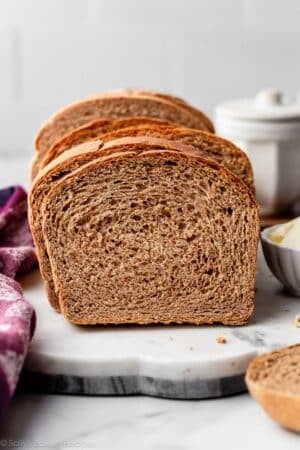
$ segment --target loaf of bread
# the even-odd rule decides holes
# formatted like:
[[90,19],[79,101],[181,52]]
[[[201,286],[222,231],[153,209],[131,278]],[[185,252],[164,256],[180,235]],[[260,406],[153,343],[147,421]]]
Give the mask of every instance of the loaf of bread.
[[[64,144],[60,147],[61,151],[61,156],[43,169],[33,184],[30,195],[30,220],[32,232],[36,245],[39,256],[41,270],[45,281],[46,289],[51,305],[57,310],[59,310],[59,302],[54,288],[51,269],[46,253],[41,225],[42,216],[41,211],[41,202],[50,189],[62,176],[76,168],[83,162],[87,162],[87,158],[94,158],[94,152],[99,152],[99,143],[94,144],[82,145],[71,152],[66,152],[65,158],[63,155]],[[209,133],[202,133],[194,130],[182,128],[182,134],[178,128],[164,128],[164,133],[156,133],[156,135],[177,136],[187,143],[192,143],[195,145],[194,150],[204,157],[210,156],[225,166],[239,174],[245,169],[245,173],[242,176],[252,189],[253,187],[253,181],[252,170],[247,158],[244,154],[232,144]],[[94,132],[99,133],[98,121],[85,128],[75,131],[69,137],[62,140],[62,144],[68,142],[67,146],[80,142],[84,139],[93,138]],[[106,140],[115,135],[111,133],[106,135]],[[77,158],[72,155],[82,152],[84,153]],[[140,132],[146,134],[150,131],[146,129]],[[141,130],[137,126],[134,130]],[[109,126],[108,120],[105,127]],[[101,120],[100,130],[103,124]],[[121,121],[121,125],[125,121]],[[128,130],[132,130],[131,126]]]
[[258,207],[253,195],[254,189],[252,168],[246,155],[231,143],[212,134],[214,126],[205,115],[177,97],[151,91],[123,90],[80,101],[58,112],[43,125],[35,141],[36,154],[32,170],[33,181],[29,198],[29,221],[49,301],[53,308],[74,324],[181,323],[201,324],[218,323],[239,326],[248,320],[253,311],[256,256],[259,230]]
[[259,356],[252,361],[248,368],[246,376],[246,383],[251,394],[261,405],[268,415],[283,426],[294,431],[300,432],[300,344],[298,344]]
[[[162,123],[147,119],[145,121],[133,119],[111,121],[110,126],[108,120],[104,129],[101,125],[103,121],[95,121],[80,128],[75,130],[61,140],[56,142],[46,153],[44,158],[40,165],[41,168],[46,166],[50,162],[67,149],[82,142],[100,139],[105,142],[122,137],[149,136],[168,139],[168,140],[175,141],[194,146],[195,150],[199,150],[202,156],[207,157],[216,161],[240,177],[250,188],[254,193],[254,184],[253,173],[250,161],[244,152],[228,141],[206,132],[179,126],[175,124]],[[130,120],[135,122],[130,124]]]
[[[60,310],[68,320],[76,324],[165,323],[191,323],[198,324],[219,322],[230,325],[244,324],[251,316],[254,305],[254,287],[256,256],[259,228],[257,204],[250,190],[237,176],[212,160],[203,157],[192,147],[172,141],[147,137],[119,139],[102,144],[96,141],[65,152],[48,166],[35,182],[31,194],[31,224],[42,267],[50,262],[49,272]],[[41,235],[46,244],[46,251],[42,254],[35,221],[35,214],[40,214],[39,221],[42,225]],[[90,162],[82,163],[83,154],[92,156]],[[41,202],[36,202],[38,190]]]
[[[46,151],[58,140],[75,129],[95,119],[113,119],[133,117],[146,117],[159,119],[173,122],[190,127],[208,131],[214,131],[213,125],[209,119],[201,112],[192,107],[182,100],[172,96],[151,92],[128,89],[104,94],[79,101],[68,106],[58,112],[45,122],[38,134],[35,140],[35,149],[41,154],[35,159],[41,159]],[[35,160],[32,167],[32,180],[37,172],[37,161]]]

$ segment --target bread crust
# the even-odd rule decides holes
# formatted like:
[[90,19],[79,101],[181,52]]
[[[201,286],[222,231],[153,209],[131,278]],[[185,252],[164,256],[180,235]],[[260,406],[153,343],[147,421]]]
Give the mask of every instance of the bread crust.
[[284,427],[294,431],[300,432],[300,395],[294,395],[283,390],[281,391],[261,384],[259,379],[256,379],[259,374],[261,364],[274,356],[280,358],[287,350],[289,351],[295,349],[299,350],[300,344],[296,344],[276,351],[258,356],[251,362],[247,370],[245,379],[249,392],[253,397],[262,407],[269,416]]
[[[154,150],[145,150],[146,145],[151,149],[155,147],[154,153],[159,158],[162,154],[165,158],[168,152],[173,153],[178,152],[186,158],[191,158],[195,164],[200,163],[208,165],[229,181],[238,185],[239,189],[242,190],[249,199],[253,208],[257,210],[258,206],[256,200],[247,186],[236,176],[215,162],[201,157],[192,147],[169,141],[163,139],[144,137],[140,137],[134,138],[130,137],[108,142],[102,148],[98,158],[94,159],[88,163],[66,175],[62,180],[58,181],[47,195],[43,197],[42,204],[46,206],[49,195],[53,195],[62,183],[68,183],[68,180],[74,176],[79,172],[89,171],[95,164],[104,164],[109,160],[121,158],[131,155],[136,158],[145,155],[149,156],[149,152]],[[59,164],[65,164],[68,166],[70,159],[69,160],[70,150],[59,157],[59,163],[55,159],[52,164],[52,168]],[[253,232],[257,235],[256,246],[257,247],[259,228],[258,214],[256,214],[256,223]],[[256,253],[256,248],[252,248],[251,260],[255,267]],[[247,317],[241,322],[227,323],[230,324],[243,324],[250,318],[253,310],[252,308]],[[254,296],[254,287],[255,271],[253,266],[253,278],[251,281],[253,288],[249,295]],[[71,149],[73,159],[77,154],[79,155],[82,149]],[[57,286],[58,280],[54,276],[54,283],[58,292],[62,287]],[[46,167],[43,172],[47,172],[50,169]],[[128,146],[129,151],[126,152],[126,146]],[[46,246],[49,245],[46,239]],[[63,308],[62,303],[59,307]]]
[[[213,134],[203,131],[184,127],[173,124],[164,124],[155,126],[142,125],[119,130],[101,135],[101,139],[106,142],[124,137],[152,136],[154,138],[168,139],[173,142],[177,142],[186,145],[192,145],[181,140],[187,137],[201,138],[206,142],[219,145],[220,154],[224,153],[224,147],[230,153],[241,159],[247,168],[247,180],[243,178],[243,180],[255,195],[254,178],[251,164],[249,159],[245,153],[231,142]],[[209,159],[216,160],[212,151],[211,155],[204,155]],[[228,169],[224,163],[221,165]],[[235,171],[231,170],[236,176]],[[195,149],[197,153],[197,149],[195,145]],[[221,161],[217,161],[219,165]]]
[[[93,105],[95,101],[105,100],[109,102],[110,100],[120,102],[125,99],[133,99],[138,102],[151,102],[157,106],[157,116],[152,116],[160,119],[159,112],[164,107],[171,108],[188,121],[190,121],[190,125],[196,128],[205,129],[208,131],[213,131],[213,124],[204,114],[197,110],[197,114],[183,102],[174,101],[171,96],[169,99],[164,96],[159,96],[148,93],[136,93],[132,90],[128,89],[123,91],[108,92],[90,97],[73,103],[59,110],[44,122],[35,139],[34,144],[36,151],[46,150],[43,142],[45,135],[55,126],[58,121],[78,107],[82,107],[84,105]],[[105,113],[102,117],[105,118]]]
[[[54,143],[47,151],[36,151],[31,165],[30,174],[31,180],[34,180],[40,169],[44,167],[62,152],[62,149],[65,150],[86,141],[99,140],[102,134],[129,127],[136,127],[142,124],[154,125],[155,124],[169,124],[169,122],[158,119],[156,119],[145,117],[128,117],[130,118],[114,119],[96,119],[78,128],[65,135],[59,140]],[[86,139],[88,133],[97,134],[98,137]]]
[[191,105],[181,98],[174,95],[167,94],[153,90],[137,89],[127,89],[127,91],[131,91],[139,95],[152,95],[159,98],[165,99],[169,101],[173,102],[184,108],[188,110],[206,124],[207,131],[213,133],[215,132],[214,126],[210,119],[201,111]]
[[[175,124],[159,123],[158,124],[145,122],[134,126],[116,128],[115,130],[104,133],[100,132],[97,137],[105,142],[126,136],[131,137],[140,136],[144,135],[168,139],[179,142],[183,139],[187,138],[192,139],[201,139],[213,146],[215,153],[218,149],[220,155],[225,154],[225,150],[237,159],[233,172],[237,171],[241,165],[246,168],[246,172],[243,177],[243,181],[255,192],[254,183],[254,179],[251,164],[246,154],[240,149],[230,142],[213,134],[202,131],[179,126]],[[89,130],[94,130],[97,126],[97,121],[75,130],[57,143],[49,149],[44,158],[40,164],[42,168],[64,151],[80,138],[86,136],[86,141],[95,140],[98,138],[88,138]],[[213,152],[211,152],[211,159],[215,159]],[[226,167],[226,163],[222,164]],[[185,145],[187,143],[181,142]]]

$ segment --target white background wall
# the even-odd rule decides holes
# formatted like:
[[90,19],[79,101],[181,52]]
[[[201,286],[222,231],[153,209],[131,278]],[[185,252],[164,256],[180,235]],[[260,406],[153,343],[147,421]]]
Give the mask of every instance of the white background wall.
[[300,86],[300,0],[0,0],[0,153],[5,154],[30,152],[32,139],[41,122],[59,107],[75,99],[103,90],[129,86],[150,88],[168,91],[184,97],[192,103],[210,113],[217,102],[234,97],[255,94],[260,88],[271,86],[280,88],[290,95],[294,95]]

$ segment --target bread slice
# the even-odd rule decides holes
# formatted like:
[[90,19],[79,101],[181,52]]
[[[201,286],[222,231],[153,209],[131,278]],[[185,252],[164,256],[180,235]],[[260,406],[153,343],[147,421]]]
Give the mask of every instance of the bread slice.
[[246,383],[249,390],[254,399],[258,401],[268,415],[284,427],[295,431],[300,432],[300,344],[296,344],[276,351],[259,356],[252,361],[248,368],[246,376]]
[[31,181],[35,178],[41,168],[45,167],[50,162],[57,156],[67,149],[80,144],[80,143],[92,140],[98,140],[102,134],[129,127],[134,127],[142,124],[147,125],[169,124],[170,122],[160,120],[146,117],[128,117],[130,118],[114,119],[96,119],[80,127],[73,130],[54,143],[49,149],[41,149],[35,153],[31,166]]
[[213,134],[172,124],[162,123],[142,123],[135,123],[134,126],[124,127],[126,120],[121,120],[119,128],[116,122],[113,131],[103,133],[103,128],[97,125],[97,121],[75,130],[57,143],[49,149],[40,165],[42,168],[67,149],[80,142],[100,139],[105,142],[118,138],[132,136],[149,136],[169,139],[167,140],[178,141],[182,143],[194,146],[195,149],[200,151],[202,156],[205,156],[218,162],[241,178],[250,188],[254,193],[254,182],[253,173],[250,161],[244,152],[227,140],[217,137]]
[[218,164],[200,156],[190,147],[162,139],[141,137],[116,140],[103,146],[101,156],[73,171],[55,184],[42,202],[43,231],[61,309],[67,319],[75,324],[165,323],[191,323],[198,324],[219,322],[229,325],[239,325],[245,323],[251,315],[254,307],[254,284],[259,225],[257,204],[247,186],[237,177]]
[[173,122],[194,128],[200,129],[213,132],[214,128],[212,123],[202,112],[198,111],[195,114],[195,109],[187,105],[185,102],[176,100],[170,96],[169,98],[156,95],[152,93],[138,92],[129,89],[127,90],[106,93],[76,102],[66,107],[59,111],[46,121],[40,130],[35,140],[35,147],[37,151],[45,151],[57,141],[74,129],[79,127],[95,119],[104,118],[116,119],[119,118],[144,116]]

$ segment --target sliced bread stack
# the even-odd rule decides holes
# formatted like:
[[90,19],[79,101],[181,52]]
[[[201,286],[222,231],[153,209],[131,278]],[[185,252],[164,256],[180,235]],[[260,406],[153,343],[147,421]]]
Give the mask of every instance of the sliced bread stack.
[[166,139],[170,141],[176,141],[186,144],[191,145],[201,153],[201,155],[214,160],[223,165],[238,176],[254,191],[254,184],[252,168],[249,160],[245,153],[243,152],[230,142],[209,133],[194,129],[183,127],[176,124],[155,122],[150,119],[124,119],[122,120],[110,121],[111,125],[114,129],[107,131],[108,125],[103,131],[102,124],[103,120],[95,121],[77,129],[51,146],[40,163],[40,169],[44,167],[65,151],[70,148],[81,143],[100,139],[104,142],[119,138],[126,137],[149,136]]
[[[136,124],[140,118],[150,118],[159,120],[172,122],[193,128],[213,132],[214,130],[213,125],[209,119],[201,112],[197,110],[179,98],[149,91],[145,91],[126,89],[107,93],[76,102],[68,106],[55,114],[45,122],[37,136],[35,142],[36,156],[33,163],[31,175],[32,179],[36,176],[39,168],[39,164],[47,151],[54,143],[62,138],[75,129],[96,119],[115,119],[134,118],[132,125]],[[98,125],[98,131],[101,126],[103,132],[110,131],[120,126],[117,124],[104,122]],[[127,125],[120,124],[122,127]]]
[[[259,230],[258,207],[253,195],[253,178],[251,166],[246,155],[232,144],[202,130],[214,130],[205,116],[179,99],[151,92],[130,91],[125,93],[99,97],[95,105],[92,100],[77,103],[54,116],[41,130],[36,141],[37,156],[41,153],[30,195],[30,223],[49,300],[52,306],[70,321],[77,324],[164,323],[191,323],[198,324],[218,322],[231,325],[243,324],[250,318],[254,305],[254,285],[257,243]],[[144,106],[140,111],[136,109],[141,99]]]

